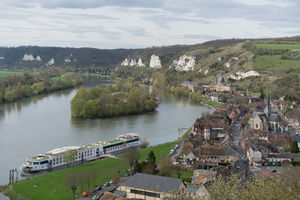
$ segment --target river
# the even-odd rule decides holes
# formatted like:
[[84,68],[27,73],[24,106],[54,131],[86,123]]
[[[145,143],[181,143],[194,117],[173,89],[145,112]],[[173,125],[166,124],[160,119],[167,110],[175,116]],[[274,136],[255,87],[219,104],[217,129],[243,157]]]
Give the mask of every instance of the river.
[[[189,103],[187,100],[177,100],[168,96],[160,95],[160,104],[156,112],[150,113],[112,118],[87,120],[72,119],[71,116],[70,102],[78,89],[73,89],[53,93],[45,96],[40,96],[10,104],[0,105],[0,185],[8,184],[8,179],[9,169],[19,168],[29,155],[47,152],[55,148],[73,145],[81,145],[112,139],[121,134],[132,132],[138,133],[153,145],[175,140],[178,136],[178,128],[186,128],[191,126],[196,119],[202,113],[211,111],[209,108],[202,106]],[[85,86],[110,84],[111,82],[103,80],[85,82]]]

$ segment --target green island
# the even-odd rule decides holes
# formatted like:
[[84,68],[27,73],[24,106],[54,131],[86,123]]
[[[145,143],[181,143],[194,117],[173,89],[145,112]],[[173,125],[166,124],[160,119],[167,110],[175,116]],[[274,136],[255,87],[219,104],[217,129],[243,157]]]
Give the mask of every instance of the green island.
[[137,84],[129,80],[127,81],[120,81],[115,84],[104,87],[97,86],[93,87],[88,90],[82,87],[79,90],[71,102],[71,109],[73,117],[82,118],[100,118],[113,117],[125,115],[137,114],[147,112],[151,112],[155,110],[158,105],[155,94],[149,94],[142,88]]
[[35,70],[34,72],[30,71],[20,72],[4,71],[0,71],[0,103],[9,103],[26,98],[29,98],[37,95],[46,94],[56,91],[75,87],[83,82],[82,78],[74,73],[66,72],[64,70],[53,67],[46,69]]

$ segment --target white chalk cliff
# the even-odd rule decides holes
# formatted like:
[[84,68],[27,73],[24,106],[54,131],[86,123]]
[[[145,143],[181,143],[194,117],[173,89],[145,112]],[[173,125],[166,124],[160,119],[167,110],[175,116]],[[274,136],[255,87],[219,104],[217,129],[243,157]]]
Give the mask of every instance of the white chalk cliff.
[[129,62],[127,58],[121,63],[121,66],[128,66],[129,64]]
[[178,60],[174,60],[172,64],[172,66],[174,66],[176,71],[192,71],[194,70],[195,62],[196,57],[192,56],[182,55],[184,56],[181,56]]
[[33,58],[35,57],[31,54],[24,54],[23,58],[22,59],[22,60],[27,61],[35,61],[35,60],[40,62],[42,60],[40,56],[38,54],[36,58]]
[[257,72],[253,70],[246,72],[238,72],[233,75],[231,73],[231,76],[230,74],[228,78],[235,80],[240,80],[248,77],[255,76],[259,76],[261,75]]
[[130,64],[128,65],[132,66],[136,66],[137,64],[136,59],[131,59]]
[[142,67],[146,66],[145,65],[145,63],[144,65],[141,58],[139,58],[138,61],[137,66]]
[[53,65],[55,62],[53,58],[51,59],[50,59],[46,65],[49,66]]
[[71,61],[71,60],[67,58],[65,59],[64,60],[65,63],[70,63]]
[[134,58],[129,60],[129,59],[126,58],[125,60],[121,62],[121,66],[134,66],[143,67],[146,65],[144,64],[143,63],[143,62],[141,58],[138,58],[138,62],[137,59]]
[[22,59],[22,60],[27,61],[34,61],[35,59],[33,55],[29,54],[24,54],[24,55]]
[[230,67],[234,64],[231,62],[226,62],[225,65],[228,69]]
[[38,55],[35,60],[40,62],[41,61],[42,61],[41,57]]
[[158,55],[157,57],[154,53],[151,57],[150,62],[150,67],[153,68],[162,68],[161,61]]

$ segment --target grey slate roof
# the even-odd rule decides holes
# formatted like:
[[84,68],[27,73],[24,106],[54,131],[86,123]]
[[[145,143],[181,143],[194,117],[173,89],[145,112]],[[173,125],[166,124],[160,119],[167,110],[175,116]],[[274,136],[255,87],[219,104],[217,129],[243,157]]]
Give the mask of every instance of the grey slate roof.
[[126,192],[117,190],[115,190],[114,193],[115,194],[119,195],[123,197],[126,197]]
[[220,76],[217,81],[217,82],[222,83],[224,83],[225,82],[224,77]]
[[185,81],[181,84],[183,85],[187,85],[200,86],[200,83],[196,82]]
[[119,184],[121,186],[131,187],[143,189],[152,191],[163,192],[177,192],[180,188],[181,183],[182,185],[182,181],[181,179],[152,175],[140,173],[136,173],[136,174],[130,177],[125,181]]
[[300,136],[296,135],[294,137],[293,135],[293,140],[296,140],[298,144],[299,142],[300,144]]
[[256,117],[258,115],[261,120],[262,122],[264,117],[266,119],[267,119],[267,115],[266,117],[265,113],[259,112],[253,112],[251,116],[252,119]]
[[279,114],[273,113],[271,113],[268,120],[272,122],[281,122],[281,118]]

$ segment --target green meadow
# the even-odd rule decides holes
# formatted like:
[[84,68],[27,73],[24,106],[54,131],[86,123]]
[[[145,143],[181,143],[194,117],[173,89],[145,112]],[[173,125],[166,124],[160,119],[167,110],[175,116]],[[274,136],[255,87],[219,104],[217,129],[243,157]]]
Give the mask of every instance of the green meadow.
[[[116,171],[120,171],[123,176],[128,167],[122,159],[119,156],[117,159],[109,158],[89,163],[84,165],[55,172],[45,174],[32,179],[28,179],[17,183],[11,186],[8,186],[6,193],[13,200],[54,200],[52,199],[61,200],[72,200],[72,193],[70,188],[66,188],[63,183],[64,176],[72,171],[81,171],[91,169],[95,170],[97,174],[96,182],[97,186],[99,184],[103,185],[107,181],[111,180],[114,175],[115,175]],[[158,161],[162,158],[167,156],[171,149],[175,146],[176,142],[170,142],[143,149],[140,150],[140,159],[141,161],[146,159],[150,151],[153,150]],[[191,173],[184,173],[183,176],[189,176]],[[79,188],[76,193],[79,197]],[[85,184],[85,190],[87,187]]]
[[272,69],[287,70],[292,68],[295,69],[300,69],[300,60],[293,60],[281,59],[281,56],[279,55],[256,55],[254,59],[254,67],[260,69]]
[[6,71],[0,71],[0,78],[3,77],[7,77],[17,75],[17,76],[23,74],[22,72],[18,72]]

